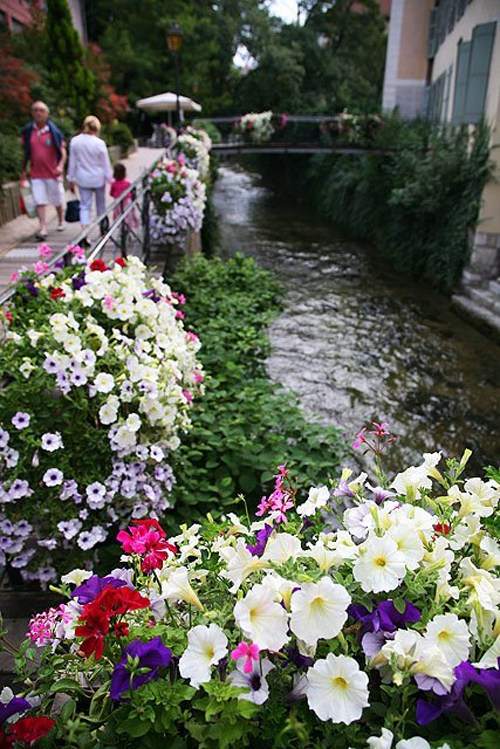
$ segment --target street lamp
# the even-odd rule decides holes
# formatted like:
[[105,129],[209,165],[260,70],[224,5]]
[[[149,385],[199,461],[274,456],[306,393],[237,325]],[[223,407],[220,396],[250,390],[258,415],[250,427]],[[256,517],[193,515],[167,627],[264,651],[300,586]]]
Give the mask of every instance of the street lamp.
[[183,39],[183,32],[180,26],[177,22],[174,22],[167,32],[167,46],[174,59],[175,70],[176,102],[177,126],[180,130],[181,119],[179,93],[179,53],[182,47]]

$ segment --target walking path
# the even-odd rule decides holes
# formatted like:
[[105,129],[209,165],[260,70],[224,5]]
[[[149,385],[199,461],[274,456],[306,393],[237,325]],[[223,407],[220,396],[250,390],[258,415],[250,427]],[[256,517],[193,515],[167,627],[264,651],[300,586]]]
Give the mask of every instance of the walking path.
[[[37,219],[31,219],[26,216],[21,216],[0,226],[0,294],[9,284],[12,273],[24,265],[30,265],[38,259],[38,245],[42,243],[34,237],[38,224]],[[145,148],[141,147],[121,162],[127,167],[127,178],[132,182],[149,168],[158,157],[161,152],[157,149]],[[55,209],[51,207],[48,228],[48,238],[45,242],[54,249],[61,249],[72,242],[81,231],[79,223],[66,224],[65,229],[59,233],[56,229],[56,214]],[[106,202],[110,203],[111,199],[108,193]],[[69,191],[66,199],[70,199]],[[95,233],[98,239],[98,229]]]

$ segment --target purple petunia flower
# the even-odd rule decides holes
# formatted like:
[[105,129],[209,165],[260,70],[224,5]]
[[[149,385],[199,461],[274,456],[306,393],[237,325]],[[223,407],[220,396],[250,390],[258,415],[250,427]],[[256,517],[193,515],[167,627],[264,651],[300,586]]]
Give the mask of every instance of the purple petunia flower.
[[[163,644],[160,635],[146,643],[136,640],[129,644],[123,651],[121,660],[116,665],[113,672],[110,691],[111,698],[118,701],[126,701],[123,695],[130,690],[134,690],[146,683],[158,678],[160,668],[165,668],[169,665],[172,658],[172,651]],[[138,658],[137,669],[150,669],[144,673],[135,673],[131,678],[130,660]]]
[[80,289],[85,285],[86,285],[86,281],[84,277],[81,275],[79,275],[72,278],[71,282],[74,290],[76,291]]
[[110,587],[117,589],[125,586],[126,582],[113,576],[107,576],[102,578],[97,575],[93,575],[85,581],[79,586],[72,591],[71,598],[76,598],[80,604],[87,604],[92,602],[105,588]]
[[63,474],[59,469],[55,468],[49,468],[44,474],[42,478],[43,481],[46,486],[51,487],[56,486],[62,484],[64,478]]
[[351,604],[347,609],[348,615],[362,622],[361,633],[383,631],[392,632],[405,627],[407,623],[414,623],[419,621],[421,617],[420,611],[411,603],[405,601],[405,608],[403,613],[398,612],[392,600],[382,602],[370,613],[364,606]]
[[268,540],[274,529],[272,525],[265,523],[264,527],[256,533],[256,543],[253,547],[247,544],[246,547],[250,552],[252,556],[259,556],[263,554]]
[[[463,699],[464,690],[471,683],[476,683],[485,689],[492,704],[496,710],[500,710],[500,669],[476,669],[469,661],[464,661],[453,669],[456,679],[449,693],[439,696],[432,702],[421,699],[417,700],[416,718],[418,725],[427,725],[447,711],[466,722],[473,723],[477,722],[474,715]],[[500,657],[498,663],[500,668]]]
[[414,623],[419,621],[421,617],[420,611],[411,603],[405,601],[405,608],[403,613],[398,612],[392,600],[381,602],[371,613],[362,605],[351,604],[347,609],[348,615],[362,623],[359,632],[363,651],[367,656],[372,657],[378,653],[388,639],[392,639],[391,635],[398,629],[405,628],[408,623]]
[[11,423],[19,430],[24,429],[28,427],[30,423],[30,415],[25,412],[18,411],[12,418]]
[[28,701],[22,698],[14,697],[9,702],[5,703],[0,702],[0,725],[2,725],[6,720],[12,716],[29,709],[32,707]]

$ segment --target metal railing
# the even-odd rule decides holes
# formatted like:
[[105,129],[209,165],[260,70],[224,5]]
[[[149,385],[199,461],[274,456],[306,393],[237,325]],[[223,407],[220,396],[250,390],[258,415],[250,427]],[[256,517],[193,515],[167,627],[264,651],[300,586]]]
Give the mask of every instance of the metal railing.
[[[98,257],[110,246],[122,257],[127,257],[134,243],[133,250],[140,250],[140,257],[147,265],[150,254],[150,175],[166,152],[162,150],[151,166],[144,172],[116,199],[107,206],[104,212],[76,236],[70,245],[56,253],[48,262],[49,270],[59,263],[70,264],[72,257],[69,247],[85,245],[88,249],[87,261],[90,262]],[[13,286],[0,295],[0,305],[8,301],[17,291]],[[90,241],[90,235],[98,228],[101,234],[98,240]],[[139,217],[136,226],[132,219]]]

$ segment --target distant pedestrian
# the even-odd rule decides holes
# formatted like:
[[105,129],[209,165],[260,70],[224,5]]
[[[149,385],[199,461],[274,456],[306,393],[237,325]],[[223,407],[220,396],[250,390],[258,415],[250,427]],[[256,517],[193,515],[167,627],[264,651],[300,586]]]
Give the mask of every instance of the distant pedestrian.
[[[120,197],[131,185],[131,182],[126,178],[127,174],[125,165],[121,163],[115,163],[113,170],[113,181],[110,190],[110,196],[115,199]],[[115,207],[113,215],[115,221],[131,202],[133,198],[131,190],[120,204]],[[135,212],[133,208],[126,218],[125,221],[128,226],[138,226],[138,221]]]
[[95,195],[97,217],[105,212],[105,188],[106,182],[111,182],[112,174],[112,169],[107,148],[103,140],[98,137],[101,129],[101,123],[97,117],[91,115],[86,117],[83,124],[82,133],[72,138],[70,144],[69,163],[67,176],[70,190],[74,192],[77,185],[80,193],[80,220],[82,228],[86,228],[91,222],[92,197]]
[[47,239],[47,207],[53,204],[56,208],[58,219],[57,230],[62,231],[64,227],[63,213],[64,209],[64,194],[63,175],[66,158],[66,146],[63,135],[59,129],[49,118],[49,109],[45,103],[41,101],[33,102],[31,109],[33,120],[24,127],[21,133],[21,143],[24,153],[21,175],[21,183],[26,182],[27,176],[26,168],[29,162],[29,174],[33,198],[39,222],[39,229],[36,235],[38,239],[43,240]]

